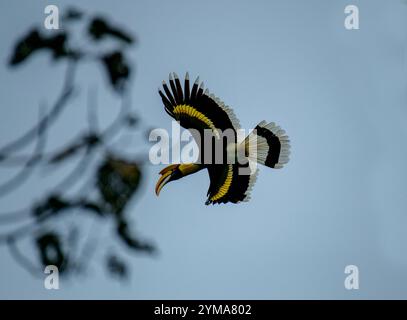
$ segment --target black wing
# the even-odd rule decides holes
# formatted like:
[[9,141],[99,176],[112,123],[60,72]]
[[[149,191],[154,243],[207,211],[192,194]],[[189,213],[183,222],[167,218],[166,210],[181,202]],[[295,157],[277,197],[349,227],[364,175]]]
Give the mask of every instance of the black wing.
[[257,178],[258,170],[250,168],[248,163],[244,165],[237,163],[236,164],[214,165],[207,167],[211,183],[208,192],[208,199],[205,204],[225,203],[229,202],[236,203],[243,201],[248,201],[250,198],[250,192]]
[[199,76],[195,81],[191,89],[189,79],[188,72],[185,77],[184,86],[183,88],[178,77],[175,73],[169,75],[169,86],[163,80],[163,90],[159,89],[159,93],[161,97],[167,113],[176,120],[179,121],[181,126],[187,129],[194,129],[203,134],[203,129],[210,129],[213,131],[231,129],[236,130],[240,128],[239,122],[234,114],[233,110],[212,94],[209,93],[208,89],[204,90],[204,84],[199,82]]

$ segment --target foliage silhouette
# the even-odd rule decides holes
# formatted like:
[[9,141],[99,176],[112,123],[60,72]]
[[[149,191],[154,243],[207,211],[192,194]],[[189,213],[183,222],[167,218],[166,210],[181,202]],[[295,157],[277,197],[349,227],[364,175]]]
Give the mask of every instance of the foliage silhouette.
[[126,264],[117,256],[113,254],[110,255],[106,257],[106,264],[108,272],[114,276],[120,279],[126,279],[129,275],[129,270]]
[[120,51],[114,51],[116,52],[109,53],[103,56],[102,59],[104,63],[106,69],[108,73],[111,84],[115,90],[122,92],[121,91],[125,90],[125,86],[130,75],[130,68],[123,55]]
[[134,41],[132,36],[124,31],[118,28],[113,26],[107,21],[101,17],[95,17],[90,24],[89,29],[89,34],[96,40],[101,40],[104,38],[109,36],[120,40],[130,45]]
[[[96,224],[107,221],[113,225],[117,239],[131,251],[153,254],[156,250],[155,246],[149,242],[141,239],[128,220],[129,203],[140,190],[140,182],[143,177],[143,161],[129,160],[113,151],[109,143],[125,130],[138,130],[139,120],[127,103],[127,98],[133,67],[127,58],[127,48],[134,42],[134,38],[128,31],[113,25],[110,21],[99,16],[90,16],[75,8],[69,8],[63,16],[64,32],[56,31],[52,34],[42,34],[40,28],[33,28],[24,36],[16,42],[9,60],[9,67],[14,68],[30,60],[33,54],[50,53],[53,60],[68,65],[62,90],[48,112],[44,114],[40,113],[39,120],[21,136],[5,145],[0,147],[0,166],[13,168],[18,172],[8,181],[0,183],[0,198],[11,192],[17,192],[34,168],[51,166],[55,169],[67,162],[81,157],[77,166],[49,192],[45,190],[42,198],[24,209],[8,213],[0,213],[0,225],[7,226],[10,230],[0,235],[0,244],[7,245],[13,258],[35,276],[42,276],[45,265],[55,265],[63,275],[67,276],[86,267],[97,243],[91,232],[82,226],[81,219],[85,214],[93,219]],[[72,101],[73,93],[77,92],[76,69],[89,61],[96,62],[106,73],[111,87],[121,102],[121,109],[117,117],[103,130],[97,129],[97,115],[93,104],[89,102],[89,128],[83,132],[79,132],[74,139],[63,142],[61,147],[44,153],[47,136],[64,109],[68,108]],[[69,39],[74,39],[74,29],[70,29],[70,24],[84,24],[85,35],[94,45],[109,38],[117,42],[115,49],[95,55],[92,51],[79,51]],[[110,247],[104,256],[106,271],[117,279],[124,279],[130,275],[126,260]],[[38,254],[33,262],[29,253],[23,252],[18,244],[27,238],[36,246]],[[32,154],[22,154],[26,147],[35,143],[36,147]],[[62,224],[69,233],[58,231],[58,224]],[[77,192],[72,195],[72,190],[75,185],[82,185]],[[85,239],[83,245],[79,248],[76,243],[80,239]],[[68,223],[64,217],[76,217]]]
[[64,273],[67,269],[68,262],[69,260],[66,253],[63,252],[59,236],[55,233],[51,232],[49,233],[45,233],[40,235],[36,240],[40,258],[41,261],[44,266],[51,265],[57,266],[60,273]]

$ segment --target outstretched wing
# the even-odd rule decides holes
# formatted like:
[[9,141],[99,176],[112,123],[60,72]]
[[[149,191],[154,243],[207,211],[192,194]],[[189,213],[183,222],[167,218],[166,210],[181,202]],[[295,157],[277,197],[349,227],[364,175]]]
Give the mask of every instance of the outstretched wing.
[[251,170],[248,163],[244,165],[237,163],[236,164],[214,165],[207,167],[211,183],[208,192],[208,199],[205,204],[225,203],[229,202],[236,203],[243,201],[245,202],[250,200],[250,193],[257,178],[258,170],[259,169]]
[[[188,72],[185,77],[184,86],[183,88],[178,77],[175,73],[169,75],[169,86],[163,80],[163,90],[159,89],[159,93],[161,97],[167,113],[176,120],[179,121],[181,126],[187,129],[196,129],[204,138],[204,129],[210,129],[215,133],[219,130],[224,131],[228,129],[236,130],[240,129],[240,124],[232,109],[224,104],[220,99],[209,93],[208,89],[204,90],[204,84],[199,82],[199,76],[195,81],[191,90],[189,79]],[[256,179],[257,171],[251,174],[247,171],[249,168],[237,163],[233,164],[213,164],[207,167],[211,182],[209,187],[207,204],[248,201],[250,197],[250,191]],[[240,169],[247,170],[243,173]]]
[[163,80],[163,90],[159,89],[159,93],[161,97],[167,113],[176,120],[179,121],[181,126],[187,129],[196,129],[201,135],[205,129],[210,129],[215,132],[219,129],[222,131],[228,129],[234,129],[235,131],[241,127],[232,109],[224,104],[220,99],[209,93],[208,89],[204,90],[204,84],[199,82],[199,77],[196,79],[190,91],[190,83],[188,73],[186,74],[183,88],[177,75],[174,73],[169,75],[169,87]]

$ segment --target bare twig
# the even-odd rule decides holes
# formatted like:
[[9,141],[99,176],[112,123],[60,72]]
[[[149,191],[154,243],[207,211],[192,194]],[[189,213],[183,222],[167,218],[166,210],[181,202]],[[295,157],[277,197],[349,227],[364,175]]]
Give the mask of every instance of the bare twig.
[[[39,131],[39,134],[43,134],[49,126],[52,123],[56,120],[66,105],[73,92],[73,84],[74,76],[76,68],[76,60],[71,59],[68,64],[63,87],[60,95],[56,101],[53,107],[48,114],[43,117],[37,124],[17,139],[0,148],[0,162],[5,159],[7,159],[9,153],[12,153],[20,149],[25,146],[33,140]],[[49,125],[45,126],[46,122]]]
[[35,228],[35,223],[31,223],[19,228],[5,234],[1,234],[0,237],[0,244],[2,243],[6,243],[11,240],[16,241],[25,236],[26,236],[30,235],[33,230],[34,226]]
[[22,253],[17,246],[15,239],[11,238],[7,239],[7,244],[11,255],[14,257],[15,261],[31,274],[35,277],[40,277],[43,275],[39,266],[36,265],[32,262],[25,256]]
[[89,89],[88,95],[87,100],[88,98],[87,105],[87,113],[88,123],[90,130],[90,132],[99,132],[99,123],[98,114],[97,93],[97,89],[95,88],[91,88],[93,89]]
[[87,148],[82,158],[72,171],[60,182],[58,184],[52,188],[57,191],[65,191],[71,187],[80,180],[86,170],[92,162],[93,156],[94,155],[93,148]]
[[30,218],[29,211],[30,213],[30,208],[24,208],[26,209],[17,210],[12,212],[2,213],[0,215],[0,224],[13,223],[19,222],[28,218],[29,216]]
[[[32,156],[31,157],[20,171],[12,178],[8,181],[1,185],[0,186],[0,197],[4,196],[18,188],[29,176],[33,172],[32,164],[38,160],[41,156],[43,150],[45,146],[46,138],[46,129],[48,122],[46,121],[42,121],[40,126],[36,127],[38,131],[36,136],[38,139],[37,145]],[[40,119],[41,117],[41,109],[40,111]]]

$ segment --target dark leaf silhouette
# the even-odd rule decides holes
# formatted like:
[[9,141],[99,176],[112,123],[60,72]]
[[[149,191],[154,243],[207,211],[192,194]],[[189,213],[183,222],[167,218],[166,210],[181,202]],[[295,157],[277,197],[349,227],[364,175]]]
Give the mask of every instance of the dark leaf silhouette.
[[63,57],[68,56],[69,52],[69,51],[66,46],[68,35],[65,33],[61,33],[59,34],[45,39],[45,48],[49,49],[53,52],[53,57],[56,59]]
[[54,164],[70,158],[72,156],[76,155],[78,151],[82,150],[84,148],[91,148],[95,146],[101,142],[101,140],[99,136],[95,134],[88,134],[90,135],[86,135],[77,142],[64,148],[53,156],[48,162]]
[[120,50],[110,53],[103,56],[102,60],[108,73],[110,81],[115,90],[120,91],[124,91],[126,83],[130,76],[131,69],[127,62],[126,63],[125,58]]
[[58,195],[50,195],[45,201],[35,206],[33,210],[33,214],[40,222],[48,218],[53,217],[61,213],[66,210],[71,209],[81,209],[92,212],[100,216],[106,215],[106,211],[103,203],[101,204],[83,199],[69,201],[65,199]]
[[96,17],[96,18],[92,20],[89,26],[89,34],[96,40],[101,40],[108,36],[118,39],[126,43],[131,44],[133,40],[132,36],[116,27],[111,26],[106,20],[100,17]]
[[53,35],[46,37],[42,36],[37,29],[32,30],[16,44],[14,51],[10,60],[10,65],[15,66],[23,62],[35,52],[45,49],[51,51],[53,58],[57,59],[70,56],[71,57],[78,56],[67,48],[67,41],[68,37],[67,33],[63,32]]
[[71,203],[63,199],[58,195],[50,195],[44,202],[39,204],[34,207],[33,211],[33,215],[38,219],[42,219],[57,215],[58,214],[63,210],[70,208],[72,205]]
[[95,203],[97,202],[84,201],[80,201],[78,205],[78,207],[92,212],[98,214],[96,215],[102,216],[106,215],[106,212],[103,207],[103,204]]
[[151,244],[138,239],[133,235],[132,235],[127,222],[123,219],[118,219],[117,226],[117,233],[121,240],[131,249],[138,251],[142,251],[147,253],[151,253],[155,252],[155,247]]
[[129,127],[133,128],[138,124],[139,120],[139,119],[136,115],[130,114],[126,117],[126,122]]
[[104,200],[109,207],[111,211],[117,215],[120,215],[139,186],[141,175],[140,169],[137,163],[128,162],[117,158],[108,157],[106,160],[98,170],[98,178],[97,185]]
[[83,12],[75,8],[69,8],[66,12],[62,18],[62,20],[67,21],[74,21],[79,20],[84,16]]
[[67,271],[67,256],[65,255],[61,246],[61,242],[58,235],[52,232],[46,232],[39,236],[36,241],[41,261],[43,266],[54,265],[58,268],[61,273]]
[[124,261],[113,254],[110,254],[106,259],[106,266],[109,273],[113,276],[115,276],[123,280],[124,279],[128,278],[129,271]]
[[10,61],[10,65],[16,65],[20,63],[30,56],[34,52],[39,49],[43,48],[43,41],[39,34],[37,30],[33,30],[26,36],[22,38],[17,44],[14,50],[14,52]]

